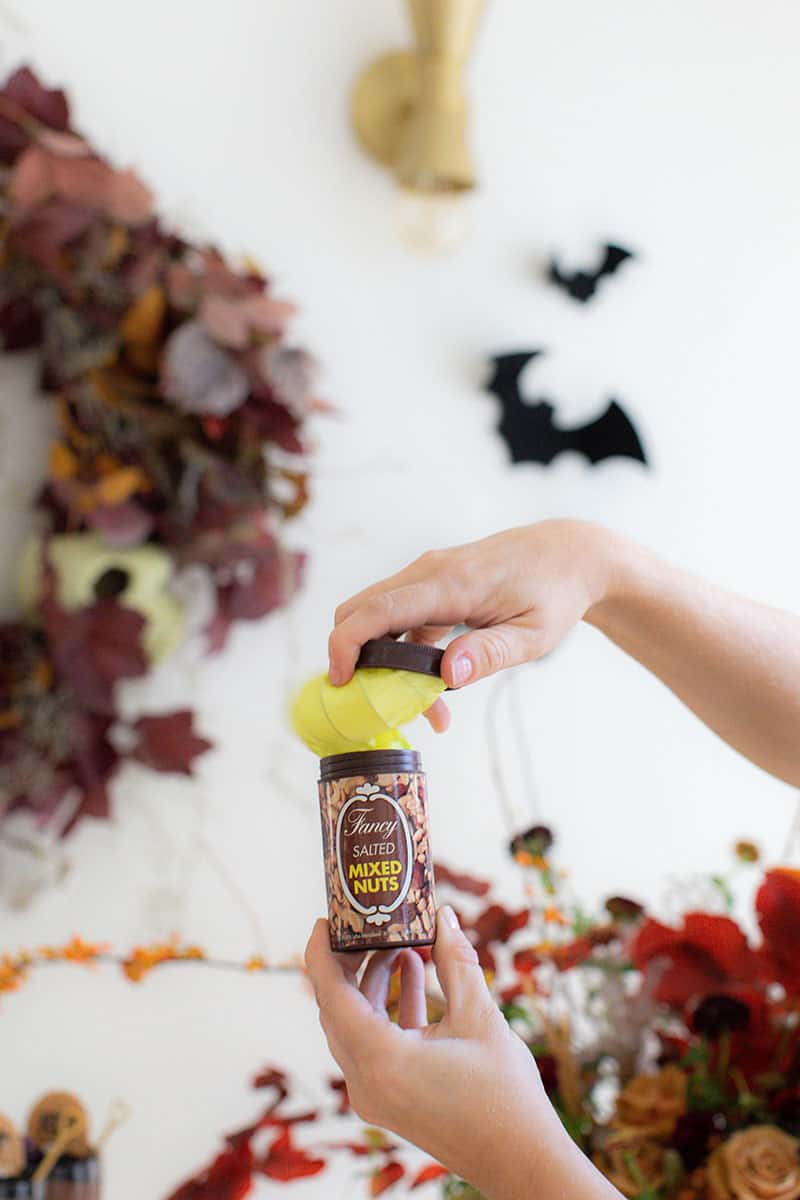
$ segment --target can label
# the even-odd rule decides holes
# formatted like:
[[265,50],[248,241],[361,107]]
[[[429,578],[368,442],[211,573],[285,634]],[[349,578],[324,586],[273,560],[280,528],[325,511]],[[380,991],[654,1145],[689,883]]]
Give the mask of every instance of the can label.
[[320,783],[320,799],[330,925],[332,944],[338,949],[372,948],[377,946],[431,944],[435,930],[435,905],[426,813],[424,774],[418,773],[346,777]]
[[343,891],[353,907],[365,917],[367,924],[378,926],[390,922],[392,912],[404,901],[409,889],[413,864],[413,844],[408,822],[400,804],[374,784],[366,783],[358,787],[340,810],[336,826],[336,844],[337,866]]

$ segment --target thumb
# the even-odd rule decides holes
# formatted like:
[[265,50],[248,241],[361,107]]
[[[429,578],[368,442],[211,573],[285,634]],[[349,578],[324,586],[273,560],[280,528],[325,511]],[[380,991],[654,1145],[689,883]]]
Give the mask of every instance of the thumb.
[[477,1018],[483,1026],[487,1011],[497,1010],[488,988],[476,951],[461,929],[455,912],[448,904],[439,909],[437,925],[437,936],[432,955],[438,979],[446,1000],[448,1023],[458,1026],[472,1026]]
[[486,629],[478,629],[462,635],[452,641],[447,647],[442,663],[442,675],[449,688],[457,688],[494,674],[502,670],[531,660],[539,656],[541,645],[540,635],[534,630],[511,624],[500,624]]

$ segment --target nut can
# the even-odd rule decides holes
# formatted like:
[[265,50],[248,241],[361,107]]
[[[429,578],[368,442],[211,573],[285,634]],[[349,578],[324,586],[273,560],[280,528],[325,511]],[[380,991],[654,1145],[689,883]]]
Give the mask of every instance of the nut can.
[[329,756],[321,760],[319,790],[331,947],[336,951],[429,946],[435,941],[435,898],[426,804],[426,781],[418,751],[391,749],[359,751]]

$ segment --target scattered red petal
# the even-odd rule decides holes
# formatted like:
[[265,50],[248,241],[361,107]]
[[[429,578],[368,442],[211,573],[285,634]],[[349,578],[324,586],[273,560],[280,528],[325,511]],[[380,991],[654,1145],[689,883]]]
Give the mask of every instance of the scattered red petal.
[[398,1183],[405,1176],[405,1169],[399,1162],[391,1161],[379,1169],[372,1175],[370,1182],[370,1197],[377,1197]]
[[430,1163],[419,1171],[410,1184],[410,1188],[414,1189],[434,1180],[441,1178],[449,1173],[446,1168],[437,1163]]
[[284,1182],[316,1175],[324,1169],[326,1164],[324,1159],[316,1158],[293,1143],[290,1131],[287,1127],[275,1140],[270,1147],[266,1157],[257,1165],[257,1169],[267,1177]]

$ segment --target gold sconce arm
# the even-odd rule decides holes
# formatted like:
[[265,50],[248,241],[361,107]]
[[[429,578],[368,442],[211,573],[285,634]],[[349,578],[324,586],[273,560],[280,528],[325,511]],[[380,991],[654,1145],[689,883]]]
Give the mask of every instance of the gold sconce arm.
[[465,88],[465,70],[485,0],[407,0],[414,37],[414,51],[387,54],[368,67],[357,81],[352,98],[352,124],[361,143],[372,156],[393,171],[400,186],[422,193],[444,195],[472,189],[475,181],[467,133],[467,108]]

